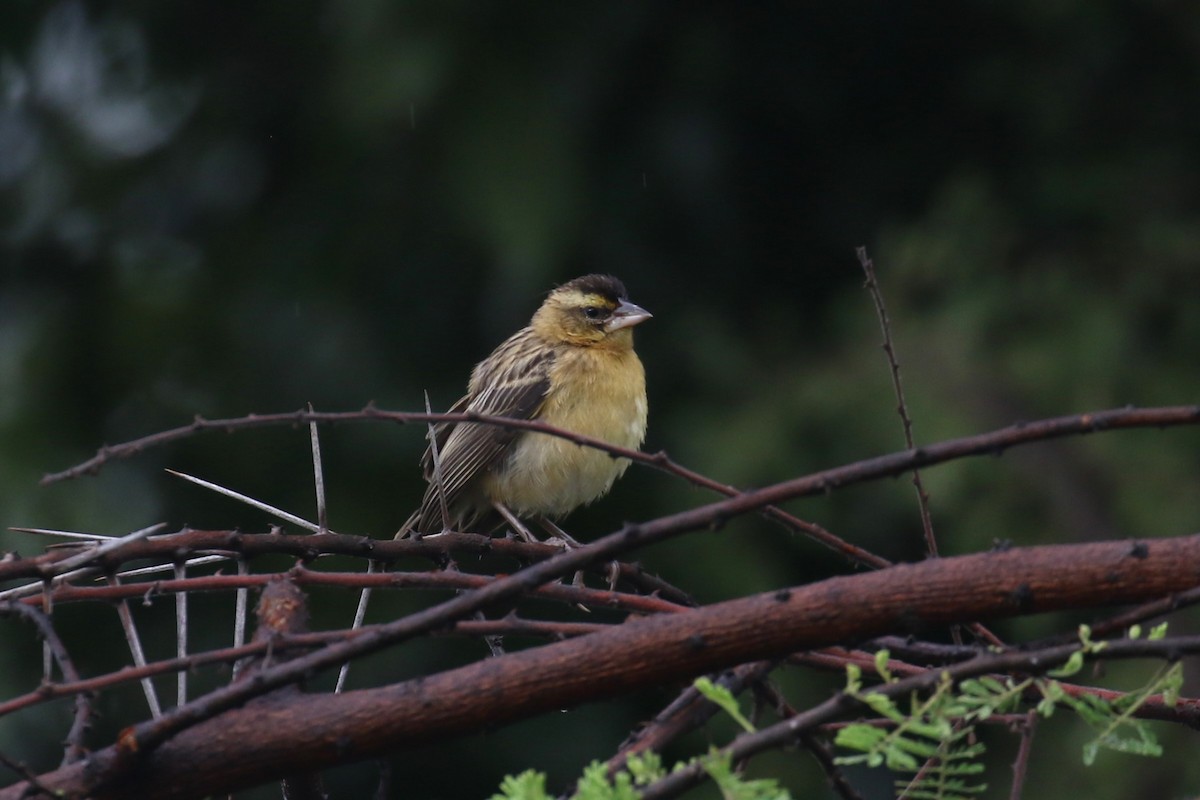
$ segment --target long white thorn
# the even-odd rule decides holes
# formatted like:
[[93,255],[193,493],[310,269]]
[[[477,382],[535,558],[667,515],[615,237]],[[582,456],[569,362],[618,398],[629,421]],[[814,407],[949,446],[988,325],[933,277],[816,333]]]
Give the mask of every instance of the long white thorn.
[[206,480],[171,469],[164,469],[170,474],[263,511],[275,517],[315,533],[319,530],[319,526],[302,518],[250,497]]
[[[185,590],[175,593],[177,633],[177,657],[182,659],[187,657],[188,627],[188,594]],[[177,672],[177,706],[184,706],[187,701],[187,675],[188,671],[184,669]],[[186,564],[178,563],[174,565],[175,580],[184,580],[186,576]]]
[[[122,599],[117,603],[116,607],[135,665],[143,668],[146,664],[146,660],[139,636],[130,611],[127,601]],[[148,676],[140,680],[153,718],[158,720],[162,715],[161,708],[153,682]],[[110,585],[116,586],[120,584],[120,580],[113,575],[109,580]]]

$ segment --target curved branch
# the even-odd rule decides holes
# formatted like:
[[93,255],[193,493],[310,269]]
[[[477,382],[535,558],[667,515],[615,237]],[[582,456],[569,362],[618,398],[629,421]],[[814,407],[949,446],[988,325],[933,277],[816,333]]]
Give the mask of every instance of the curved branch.
[[[551,435],[659,469],[734,499],[756,492],[743,493],[675,463],[663,450],[653,454],[616,446],[603,441],[532,420],[523,420],[466,413],[427,413],[382,411],[371,405],[358,412],[320,412],[302,411],[211,421],[197,415],[189,425],[151,435],[119,445],[101,447],[93,458],[61,472],[44,475],[42,485],[95,473],[110,460],[129,457],[144,450],[208,431],[232,431],[266,426],[386,420],[401,423],[472,422]],[[1147,408],[1128,408],[1086,413],[1017,424],[991,432],[916,448],[796,479],[815,483],[818,491],[825,491],[852,483],[904,473],[917,468],[971,455],[1000,454],[1008,447],[1072,435],[1086,434],[1107,429],[1191,425],[1200,422],[1200,405]],[[875,567],[887,566],[887,560],[845,541],[818,526],[803,521],[774,506],[778,502],[813,491],[784,491],[774,500],[752,503],[736,513],[757,511],[805,534],[856,562]],[[793,485],[794,480],[776,486]]]

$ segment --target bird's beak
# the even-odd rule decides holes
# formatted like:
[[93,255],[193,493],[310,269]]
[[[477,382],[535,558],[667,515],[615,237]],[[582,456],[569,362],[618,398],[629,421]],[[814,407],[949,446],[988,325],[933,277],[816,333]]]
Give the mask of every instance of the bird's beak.
[[652,314],[639,306],[628,301],[622,301],[612,314],[604,329],[610,333],[620,329],[634,326],[652,317]]

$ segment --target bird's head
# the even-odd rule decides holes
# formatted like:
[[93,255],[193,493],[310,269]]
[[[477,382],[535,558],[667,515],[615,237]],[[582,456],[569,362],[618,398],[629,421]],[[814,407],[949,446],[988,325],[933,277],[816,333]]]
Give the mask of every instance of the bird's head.
[[532,319],[532,326],[544,338],[580,346],[600,346],[620,349],[632,347],[632,328],[652,316],[649,312],[627,299],[624,285],[617,278],[607,275],[593,274],[576,278],[552,290]]

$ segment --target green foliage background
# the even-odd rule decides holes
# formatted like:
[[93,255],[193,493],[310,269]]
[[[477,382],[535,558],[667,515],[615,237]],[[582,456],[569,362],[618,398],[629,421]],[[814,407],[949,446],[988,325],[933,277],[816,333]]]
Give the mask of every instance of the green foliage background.
[[[876,323],[853,250],[868,245],[889,303],[918,439],[927,442],[1042,416],[1116,406],[1193,403],[1200,397],[1200,7],[1180,2],[843,3],[831,4],[384,2],[214,3],[8,2],[0,47],[0,523],[123,533],[155,522],[261,529],[264,517],[166,478],[164,465],[203,476],[305,514],[312,506],[306,438],[294,430],[204,437],[107,468],[99,477],[40,490],[38,476],[85,459],[98,447],[205,417],[301,408],[421,408],[424,389],[439,408],[458,397],[471,365],[526,320],[548,287],[589,270],[613,271],[657,317],[638,331],[652,396],[648,446],[733,485],[756,486],[903,446]],[[972,552],[1005,538],[1017,544],[1178,535],[1197,530],[1200,431],[1122,433],[1039,446],[926,474],[943,553]],[[411,796],[485,796],[505,773],[535,766],[560,783],[610,751],[670,693],[588,708],[397,759],[397,776]],[[709,601],[847,570],[837,558],[754,520],[648,550],[645,563]],[[324,433],[333,528],[389,537],[419,498],[420,429],[344,427]],[[1154,765],[1111,757],[1085,771],[1075,753],[1086,732],[1058,720],[1040,732],[1031,778],[1039,796],[1144,797],[1151,768],[1157,797],[1198,789],[1200,777],[1179,743]],[[910,486],[900,481],[797,504],[794,511],[890,558],[920,558],[919,524]],[[693,505],[706,496],[666,477],[635,468],[605,502],[569,520],[581,536]],[[38,765],[53,763],[65,711],[0,721],[0,750]],[[66,612],[94,633],[84,670],[119,664],[118,630],[93,609]],[[422,671],[450,645],[381,657],[357,674],[364,683]],[[37,646],[0,647],[5,696],[36,679]],[[798,797],[826,791],[813,763],[804,757],[768,762]],[[343,625],[353,598],[320,597],[316,624]],[[1006,630],[1028,636],[1061,627],[1062,621],[1031,620]],[[30,537],[0,533],[3,550],[37,551]],[[373,778],[360,768],[333,777],[365,792]],[[381,602],[372,613],[388,616],[425,597]],[[202,636],[225,641],[225,607]],[[991,777],[995,797],[1007,796],[1000,766]],[[7,642],[30,638],[16,626],[0,629]],[[106,724],[119,725],[123,708],[114,700]]]

